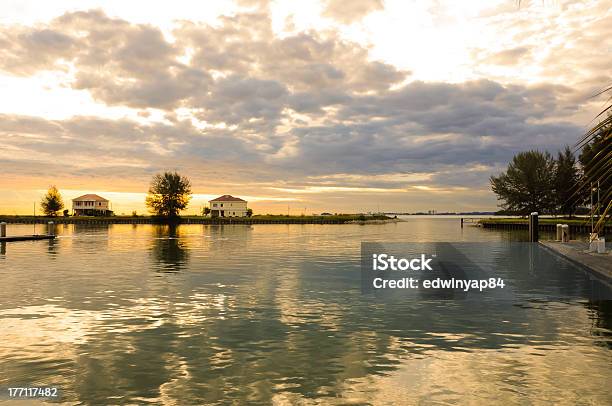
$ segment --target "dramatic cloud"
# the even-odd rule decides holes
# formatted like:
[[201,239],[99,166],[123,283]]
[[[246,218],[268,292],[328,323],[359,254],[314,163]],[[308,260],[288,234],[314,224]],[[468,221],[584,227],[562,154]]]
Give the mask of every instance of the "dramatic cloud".
[[[169,28],[113,16],[102,10],[74,11],[34,24],[0,26],[0,79],[26,81],[54,77],[44,85],[90,98],[106,115],[88,115],[75,111],[69,118],[56,119],[24,112],[17,114],[0,111],[0,163],[6,176],[48,179],[50,175],[112,185],[112,179],[130,180],[134,185],[146,184],[152,173],[169,168],[185,171],[204,192],[223,192],[232,187],[235,193],[262,194],[311,202],[319,196],[349,197],[389,193],[393,202],[401,205],[403,193],[449,194],[468,204],[470,195],[488,199],[480,207],[493,208],[495,200],[488,190],[488,177],[507,164],[513,154],[526,149],[557,150],[577,140],[586,123],[575,118],[592,113],[594,102],[589,97],[610,71],[600,44],[612,49],[610,15],[596,17],[565,2],[555,22],[509,16],[507,9],[478,16],[486,27],[493,25],[508,35],[494,47],[469,47],[474,80],[418,80],[412,71],[372,57],[373,45],[347,38],[343,29],[354,29],[366,14],[385,10],[382,1],[327,2],[322,4],[323,15],[341,23],[315,30],[280,32],[275,28],[273,2],[242,2],[248,9],[219,17],[213,22],[179,20]],[[580,34],[579,22],[589,19],[589,34]],[[513,80],[525,71],[532,72],[534,80]],[[592,11],[602,6],[589,1],[585,8]],[[405,41],[427,41],[420,38],[409,38]],[[440,14],[441,22],[451,18]]]
[[528,47],[518,47],[502,51],[488,57],[488,61],[493,64],[502,65],[517,65],[524,56],[528,55],[530,51]]
[[384,5],[382,0],[354,0],[350,1],[336,0],[327,0],[325,9],[323,13],[324,16],[332,18],[345,24],[349,24],[361,19],[372,12],[383,9]]

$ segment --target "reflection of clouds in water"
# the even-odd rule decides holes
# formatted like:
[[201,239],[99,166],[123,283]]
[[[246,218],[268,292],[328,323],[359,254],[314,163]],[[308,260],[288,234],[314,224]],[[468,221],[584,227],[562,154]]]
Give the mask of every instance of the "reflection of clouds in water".
[[[565,286],[577,301],[592,283],[583,281],[567,264],[540,273],[545,285],[532,283],[531,274],[515,269],[525,260],[506,258],[515,291],[521,295],[514,303],[422,300],[379,301],[359,293],[359,244],[368,228],[349,225],[333,227],[288,226],[235,227],[183,226],[173,231],[163,227],[118,225],[98,234],[92,229],[74,238],[60,238],[57,259],[40,265],[39,257],[46,257],[46,243],[9,246],[9,255],[1,259],[0,273],[7,289],[0,290],[0,303],[16,309],[0,311],[0,331],[9,338],[0,342],[0,378],[22,376],[28,381],[46,381],[61,374],[69,401],[97,404],[116,403],[119,394],[130,402],[207,404],[225,400],[236,403],[413,403],[431,398],[440,402],[455,402],[481,385],[487,403],[521,403],[520,391],[535,399],[554,390],[557,371],[547,372],[546,367],[562,371],[561,358],[585,358],[567,368],[573,380],[562,378],[568,400],[581,389],[586,399],[592,399],[601,378],[607,375],[609,324],[595,324],[607,311],[599,307],[585,308],[581,302],[533,301],[540,294]],[[394,226],[387,237],[401,240],[412,234],[409,222]],[[178,264],[183,266],[181,273],[159,274],[151,271]],[[170,242],[179,243],[187,258],[168,253]],[[495,385],[517,393],[496,398]],[[41,281],[25,290],[19,288],[35,276]],[[377,239],[388,226],[369,228]],[[598,375],[594,382],[583,382],[591,374]],[[501,251],[488,254],[493,261],[501,255]],[[36,306],[44,297],[48,305]],[[102,244],[80,244],[86,240]]]
[[75,355],[66,344],[78,345],[86,341],[88,331],[93,330],[99,319],[95,316],[97,312],[82,310],[71,310],[52,304],[37,306],[27,306],[16,309],[8,309],[0,311],[0,317],[2,318],[3,344],[0,348],[4,355],[8,355],[7,346],[25,349],[30,346],[44,344],[53,344],[60,353],[68,351],[71,355]]
[[342,321],[342,317],[343,310],[341,304],[330,302],[323,302],[314,298],[309,298],[300,285],[300,271],[294,272],[286,271],[280,276],[276,276],[276,282],[278,285],[275,290],[275,304],[280,312],[279,319],[281,322],[290,326],[298,326],[302,324],[313,323],[317,323],[320,327],[330,331],[337,331]]
[[[527,398],[535,402],[572,405],[584,403],[597,404],[608,404],[610,397],[609,378],[600,374],[592,375],[584,383],[583,392],[574,390],[576,379],[584,380],[580,372],[594,367],[585,357],[573,353],[569,354],[563,347],[546,352],[538,346],[522,346],[497,350],[465,351],[429,351],[426,356],[405,358],[397,369],[383,375],[371,375],[343,383],[344,398],[347,402],[381,404],[414,404],[429,403],[452,404],[521,404]],[[595,366],[602,369],[606,366],[600,361]]]

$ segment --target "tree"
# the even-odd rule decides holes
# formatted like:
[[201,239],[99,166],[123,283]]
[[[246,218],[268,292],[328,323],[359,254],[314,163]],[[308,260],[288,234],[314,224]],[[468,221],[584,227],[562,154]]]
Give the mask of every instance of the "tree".
[[62,210],[64,208],[64,204],[61,195],[56,187],[57,186],[51,186],[48,190],[46,194],[42,199],[41,204],[42,209],[45,215],[55,217],[58,211]]
[[579,171],[576,165],[576,159],[568,145],[562,152],[559,152],[555,165],[555,174],[554,195],[556,199],[556,205],[557,211],[561,214],[567,214],[571,217],[575,212],[579,202],[578,197],[575,192],[580,178]]
[[[590,144],[597,144],[599,139],[601,149],[597,153],[591,154],[588,152],[584,160],[580,157],[584,175],[580,180],[578,185],[579,193],[583,195],[590,201],[590,193],[593,193],[591,185],[596,185],[599,181],[599,188],[600,202],[591,209],[591,216],[601,213],[601,215],[595,226],[594,232],[598,233],[603,230],[605,223],[612,219],[612,176],[612,96],[610,96],[604,108],[595,118],[598,122],[591,127],[581,138],[577,143],[577,147],[584,149]],[[612,86],[606,84],[606,87],[593,96],[610,95],[612,92]],[[517,0],[519,7],[521,6],[522,0]]]
[[253,214],[253,210],[250,208],[249,207],[246,211],[246,215],[247,217],[251,217]]
[[[584,198],[584,203],[590,202],[590,194],[594,193],[594,203],[593,213],[594,215],[602,213],[611,214],[612,210],[612,121],[609,121],[607,125],[600,127],[598,131],[594,133],[590,140],[582,146],[582,150],[579,156],[579,161],[583,170],[583,174],[581,182],[580,197]],[[591,185],[596,189],[599,184],[599,189],[593,192]],[[599,205],[597,205],[597,192],[600,199]]]
[[205,216],[206,216],[210,214],[211,210],[208,206],[204,207],[202,212],[204,217]]
[[157,174],[153,177],[146,200],[146,205],[154,215],[173,218],[178,217],[179,212],[186,209],[191,198],[191,183],[187,178],[180,175],[176,172],[165,172],[162,174]]
[[490,180],[493,192],[497,194],[498,199],[504,202],[500,205],[503,209],[523,215],[527,215],[531,212],[550,212],[554,210],[554,199],[553,195],[554,187],[555,163],[549,152],[529,151],[515,155],[506,172],[501,174],[497,177],[491,176]]

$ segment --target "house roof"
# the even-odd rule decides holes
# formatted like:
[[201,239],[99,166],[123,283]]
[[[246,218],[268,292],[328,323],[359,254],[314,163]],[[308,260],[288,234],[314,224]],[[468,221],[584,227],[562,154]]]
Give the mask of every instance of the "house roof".
[[98,195],[94,194],[87,194],[81,196],[71,200],[74,201],[97,201],[108,202],[108,200]]
[[217,201],[224,201],[222,202],[231,201],[235,201],[246,202],[245,200],[229,195],[224,195],[217,198],[210,200],[210,202]]

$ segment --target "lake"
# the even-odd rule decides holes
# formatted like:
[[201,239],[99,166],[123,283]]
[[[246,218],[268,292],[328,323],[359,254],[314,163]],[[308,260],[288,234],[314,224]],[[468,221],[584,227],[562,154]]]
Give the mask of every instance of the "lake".
[[[572,265],[536,247],[516,256],[507,247],[528,237],[526,231],[485,230],[467,225],[461,230],[457,219],[416,217],[397,223],[369,225],[261,225],[245,226],[59,225],[55,241],[14,242],[3,245],[0,254],[0,386],[58,386],[62,402],[73,404],[314,404],[612,404],[612,304],[609,287]],[[448,242],[489,244],[483,261],[509,284],[503,297],[484,297],[474,300],[453,300],[432,296],[411,300],[363,294],[360,288],[360,247],[362,242]],[[9,225],[9,234],[32,234],[34,225]],[[529,265],[533,258],[548,260],[551,266],[537,268]]]

